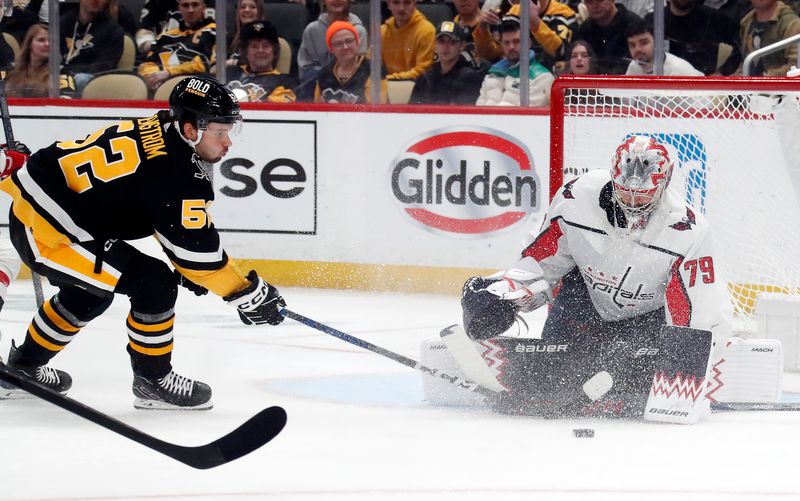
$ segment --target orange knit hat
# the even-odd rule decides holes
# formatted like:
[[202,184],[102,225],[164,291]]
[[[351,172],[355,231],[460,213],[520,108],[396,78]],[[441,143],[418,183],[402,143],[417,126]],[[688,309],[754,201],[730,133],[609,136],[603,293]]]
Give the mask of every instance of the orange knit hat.
[[327,28],[326,33],[326,40],[329,51],[331,50],[331,39],[333,35],[339,31],[343,30],[347,30],[351,32],[354,36],[356,40],[356,44],[359,44],[359,37],[354,25],[346,21],[335,21]]

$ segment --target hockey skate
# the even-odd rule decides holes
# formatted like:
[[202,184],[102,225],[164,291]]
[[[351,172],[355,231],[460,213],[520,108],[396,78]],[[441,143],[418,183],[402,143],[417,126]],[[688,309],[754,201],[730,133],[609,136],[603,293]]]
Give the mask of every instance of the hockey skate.
[[[72,387],[72,379],[70,375],[63,371],[51,368],[46,365],[34,366],[19,364],[20,354],[13,340],[12,341],[8,363],[5,367],[32,380],[40,385],[59,393],[65,394]],[[0,399],[16,399],[33,398],[30,394],[4,381],[0,381]],[[2,361],[0,358],[0,365]]]
[[134,375],[133,392],[136,397],[134,407],[138,409],[181,410],[207,410],[213,407],[211,400],[211,388],[207,384],[187,378],[172,371],[162,378],[149,379],[139,375]]

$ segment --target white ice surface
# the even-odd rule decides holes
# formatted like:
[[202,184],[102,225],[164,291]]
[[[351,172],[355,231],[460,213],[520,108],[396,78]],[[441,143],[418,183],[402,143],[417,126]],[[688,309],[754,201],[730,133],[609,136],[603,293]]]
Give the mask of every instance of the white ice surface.
[[[210,499],[367,500],[636,500],[641,499],[682,500],[800,499],[800,481],[796,476],[800,445],[800,412],[716,414],[694,427],[606,421],[551,421],[496,415],[487,411],[431,407],[422,400],[421,375],[395,362],[289,320],[277,327],[245,327],[217,297],[196,298],[184,290],[178,299],[174,359],[176,371],[212,384],[215,409],[205,412],[134,411],[124,321],[129,304],[119,296],[108,312],[89,325],[51,365],[69,371],[75,380],[70,396],[161,439],[185,445],[202,445],[223,435],[266,406],[283,405],[289,416],[287,428],[272,442],[244,458],[212,470],[195,470],[39,400],[0,402],[0,500],[206,500]],[[420,341],[436,336],[441,328],[460,320],[456,297],[287,289],[283,291],[291,309],[400,354],[418,359]],[[13,283],[0,320],[0,352],[5,358],[12,337],[20,342],[34,310],[30,282]],[[595,438],[572,438],[572,428],[595,428]]]

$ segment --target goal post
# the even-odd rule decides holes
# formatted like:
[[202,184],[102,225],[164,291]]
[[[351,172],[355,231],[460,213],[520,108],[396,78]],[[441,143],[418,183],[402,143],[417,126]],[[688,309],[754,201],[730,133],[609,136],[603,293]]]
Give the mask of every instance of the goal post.
[[[551,98],[551,178],[563,181],[551,183],[554,187],[591,169],[609,169],[614,149],[630,134],[654,135],[669,148],[675,167],[670,188],[709,219],[720,264],[728,279],[728,286],[737,314],[737,330],[755,332],[754,313],[757,299],[762,293],[800,295],[800,154],[800,128],[792,135],[792,130],[781,117],[794,113],[800,127],[800,79],[724,77],[624,77],[564,76],[553,83]],[[778,112],[773,106],[780,99],[785,105]]]

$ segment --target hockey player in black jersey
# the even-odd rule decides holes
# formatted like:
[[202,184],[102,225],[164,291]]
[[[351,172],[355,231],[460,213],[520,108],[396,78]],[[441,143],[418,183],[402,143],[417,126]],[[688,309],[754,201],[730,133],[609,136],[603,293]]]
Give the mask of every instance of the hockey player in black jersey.
[[[126,323],[129,341],[128,347],[134,375],[133,388],[136,408],[206,409],[212,407],[210,386],[172,371],[174,307],[180,282],[196,291],[211,290],[237,309],[244,324],[280,324],[279,308],[285,303],[279,293],[252,271],[245,277],[221,247],[219,236],[206,210],[214,197],[210,176],[211,165],[225,156],[241,123],[238,101],[222,84],[210,77],[196,76],[182,80],[169,97],[170,108],[149,117],[115,123],[82,139],[57,142],[33,154],[25,167],[0,183],[0,188],[14,198],[9,220],[12,241],[24,262],[59,288],[59,292],[43,304],[30,324],[24,341],[18,348],[12,343],[8,366],[58,391],[65,392],[71,385],[70,375],[45,365],[71,341],[81,328],[108,308],[115,294],[128,295],[132,307]],[[178,273],[161,261],[141,253],[125,241],[155,235]],[[0,397],[19,394],[18,390],[0,388]]]

